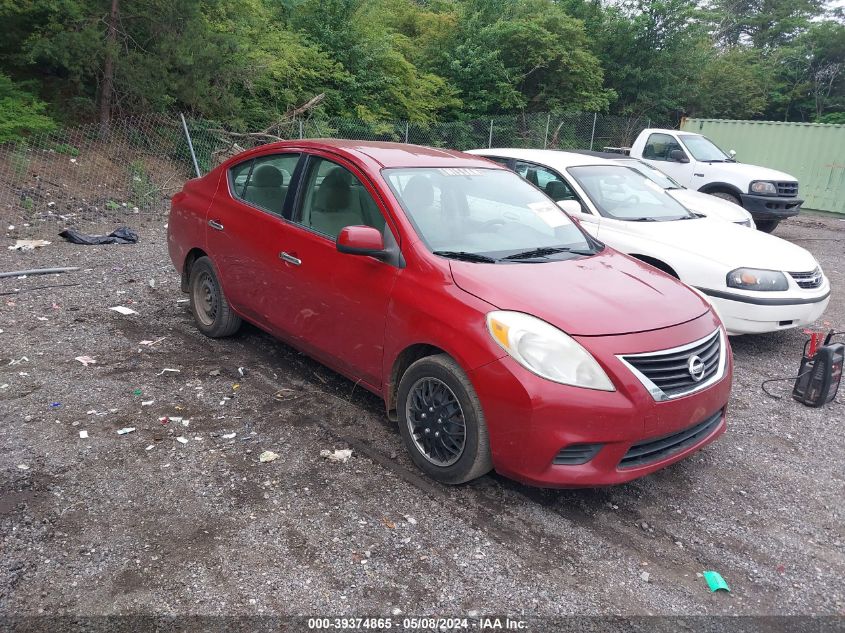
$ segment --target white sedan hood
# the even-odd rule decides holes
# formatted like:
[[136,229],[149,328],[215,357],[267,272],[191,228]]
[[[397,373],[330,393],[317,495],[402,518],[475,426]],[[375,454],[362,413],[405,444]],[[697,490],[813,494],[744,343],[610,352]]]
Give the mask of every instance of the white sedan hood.
[[738,205],[712,195],[699,192],[688,189],[670,189],[666,192],[688,209],[694,212],[732,222],[744,222],[751,217],[747,211]]
[[685,251],[726,266],[731,269],[743,267],[793,272],[811,271],[818,265],[814,257],[805,249],[792,243],[769,234],[750,230],[738,225],[711,218],[699,218],[690,220],[634,223],[625,222],[628,233],[637,233],[643,238],[662,244],[673,249],[681,248]]

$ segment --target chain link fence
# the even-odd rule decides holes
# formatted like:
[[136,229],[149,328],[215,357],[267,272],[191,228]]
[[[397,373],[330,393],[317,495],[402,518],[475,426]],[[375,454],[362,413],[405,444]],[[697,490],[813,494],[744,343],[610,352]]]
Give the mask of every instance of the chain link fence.
[[[98,124],[70,127],[0,146],[0,226],[7,238],[54,238],[63,228],[74,228],[90,233],[109,232],[122,225],[141,230],[151,223],[164,224],[171,197],[196,172],[179,116],[150,115],[113,121],[108,136],[104,138]],[[215,121],[187,120],[200,172],[204,173],[232,155],[249,148],[279,139],[336,138],[403,142],[463,150],[482,147],[507,147],[600,150],[608,146],[629,146],[638,133],[652,122],[645,118],[628,118],[589,113],[529,113],[483,119],[425,124],[406,122],[371,122],[342,118],[311,118],[280,123],[262,132],[240,133],[222,129]]]

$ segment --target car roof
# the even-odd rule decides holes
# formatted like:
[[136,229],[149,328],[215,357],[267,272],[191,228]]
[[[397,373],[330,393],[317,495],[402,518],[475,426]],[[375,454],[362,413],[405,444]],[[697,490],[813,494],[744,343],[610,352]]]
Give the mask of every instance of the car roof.
[[621,160],[638,161],[640,160],[629,155],[617,152],[611,152],[588,150],[567,150],[568,153],[581,154],[581,155],[590,156],[616,161]]
[[572,152],[556,150],[549,150],[513,148],[491,148],[485,149],[470,150],[470,153],[508,158],[512,158],[545,164],[559,168],[563,168],[575,166],[616,164],[612,161],[604,158]]
[[323,150],[337,153],[353,159],[368,159],[381,167],[463,167],[496,168],[501,167],[484,159],[454,150],[429,147],[411,144],[376,141],[333,139],[309,139],[301,140],[284,141],[261,146],[261,150],[290,148]]

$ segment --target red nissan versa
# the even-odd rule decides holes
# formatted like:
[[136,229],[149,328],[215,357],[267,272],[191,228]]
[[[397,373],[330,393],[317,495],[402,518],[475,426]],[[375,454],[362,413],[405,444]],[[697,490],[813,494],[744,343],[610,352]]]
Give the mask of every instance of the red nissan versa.
[[732,372],[731,352],[720,321],[702,298],[672,277],[609,248],[589,236],[540,191],[510,171],[481,158],[455,152],[402,144],[324,140],[274,143],[242,153],[198,179],[192,180],[173,198],[169,224],[169,250],[199,329],[211,338],[235,334],[243,318],[382,396],[417,466],[438,481],[457,485],[492,470],[526,483],[550,487],[600,486],[632,480],[682,459],[723,433]]

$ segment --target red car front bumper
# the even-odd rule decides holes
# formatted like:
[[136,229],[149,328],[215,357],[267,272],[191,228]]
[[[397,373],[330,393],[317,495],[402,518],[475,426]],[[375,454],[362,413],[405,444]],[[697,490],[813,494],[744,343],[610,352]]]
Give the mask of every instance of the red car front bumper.
[[[480,399],[489,431],[495,469],[501,474],[525,483],[545,487],[592,487],[623,483],[650,473],[682,459],[712,441],[725,431],[725,412],[731,388],[732,358],[725,338],[726,365],[721,379],[700,391],[670,400],[657,401],[615,355],[655,351],[683,345],[711,333],[719,325],[714,316],[709,314],[687,323],[659,331],[618,336],[578,338],[579,342],[594,355],[614,382],[617,391],[607,392],[562,385],[543,379],[524,368],[508,356],[474,370],[470,376]],[[689,439],[644,462],[628,457],[625,464],[620,464],[632,446],[665,438],[683,438],[688,429]],[[580,465],[554,464],[555,457],[567,446],[601,444],[590,460]]]

